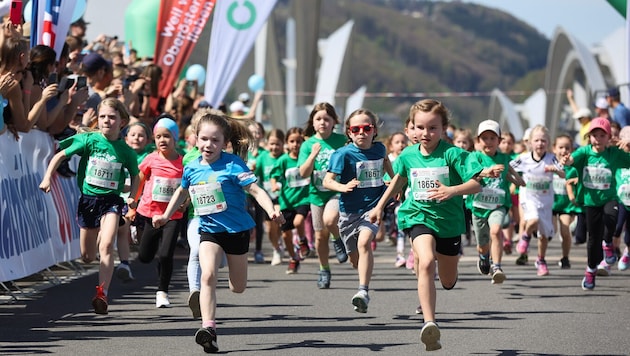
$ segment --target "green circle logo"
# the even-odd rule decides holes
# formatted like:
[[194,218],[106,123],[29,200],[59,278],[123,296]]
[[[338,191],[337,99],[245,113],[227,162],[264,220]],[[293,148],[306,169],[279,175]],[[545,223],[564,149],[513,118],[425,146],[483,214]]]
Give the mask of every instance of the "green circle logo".
[[227,18],[228,22],[231,26],[237,30],[245,30],[251,27],[255,23],[256,19],[256,9],[254,5],[251,1],[246,0],[243,5],[249,12],[249,17],[246,21],[242,22],[238,22],[234,17],[234,13],[239,6],[238,1],[234,1],[229,7],[227,13]]

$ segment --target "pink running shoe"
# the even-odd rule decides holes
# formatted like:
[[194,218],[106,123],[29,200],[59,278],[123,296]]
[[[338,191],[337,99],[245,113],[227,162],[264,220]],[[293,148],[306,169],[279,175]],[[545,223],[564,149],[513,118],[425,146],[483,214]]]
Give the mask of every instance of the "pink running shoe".
[[537,269],[537,275],[540,276],[545,276],[549,275],[549,273],[546,262],[544,259],[538,259],[535,263],[535,265]]
[[410,250],[408,257],[406,261],[406,268],[412,270],[414,269],[414,263],[415,265],[414,259],[415,259],[414,255],[413,250]]
[[521,254],[525,254],[528,252],[529,244],[530,241],[525,239],[523,235],[517,244],[516,248],[518,253]]

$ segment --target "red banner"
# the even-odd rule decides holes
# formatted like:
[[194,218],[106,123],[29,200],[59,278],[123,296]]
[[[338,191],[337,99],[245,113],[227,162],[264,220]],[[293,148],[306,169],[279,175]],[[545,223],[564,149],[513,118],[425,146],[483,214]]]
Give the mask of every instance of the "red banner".
[[162,0],[160,8],[158,18],[155,52],[154,58],[156,63],[163,71],[163,76],[160,82],[159,92],[161,97],[167,97],[171,92],[180,73],[189,57],[205,26],[214,8],[216,0]]

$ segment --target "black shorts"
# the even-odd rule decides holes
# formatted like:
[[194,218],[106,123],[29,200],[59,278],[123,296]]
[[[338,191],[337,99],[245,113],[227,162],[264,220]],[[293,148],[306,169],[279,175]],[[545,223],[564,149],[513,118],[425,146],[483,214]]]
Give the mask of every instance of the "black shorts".
[[294,219],[297,215],[301,215],[306,218],[310,210],[310,204],[308,205],[304,205],[300,206],[290,209],[286,209],[281,211],[285,219],[285,223],[281,227],[281,231],[287,231],[291,230],[295,228],[294,223]]
[[77,216],[77,221],[80,227],[88,229],[100,227],[101,218],[108,213],[114,213],[121,217],[124,204],[123,198],[118,195],[113,194],[100,196],[96,196],[84,195],[82,194],[78,203]]
[[200,243],[205,241],[218,244],[223,249],[226,254],[239,255],[243,255],[248,253],[249,249],[250,232],[247,229],[246,231],[235,233],[222,232],[216,233],[201,232],[200,237]]
[[405,229],[404,231],[411,239],[412,243],[415,238],[421,235],[425,235],[427,234],[432,235],[436,243],[436,252],[448,256],[455,256],[459,255],[460,251],[461,243],[461,235],[454,237],[439,237],[436,232],[429,228],[424,225],[420,224],[421,225],[415,225],[411,228]]

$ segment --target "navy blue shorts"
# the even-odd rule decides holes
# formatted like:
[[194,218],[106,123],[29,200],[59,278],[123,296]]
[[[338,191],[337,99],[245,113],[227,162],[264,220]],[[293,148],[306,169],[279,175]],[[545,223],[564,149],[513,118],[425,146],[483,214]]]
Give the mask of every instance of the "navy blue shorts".
[[77,221],[80,227],[88,229],[100,227],[101,218],[108,213],[114,213],[121,217],[124,204],[122,197],[113,194],[101,196],[96,196],[84,195],[82,194],[78,203]]

